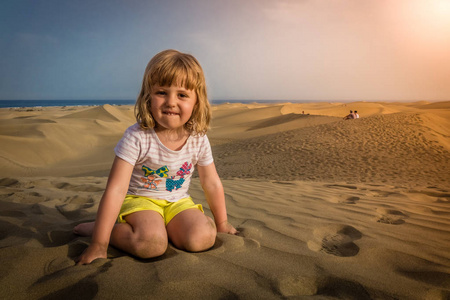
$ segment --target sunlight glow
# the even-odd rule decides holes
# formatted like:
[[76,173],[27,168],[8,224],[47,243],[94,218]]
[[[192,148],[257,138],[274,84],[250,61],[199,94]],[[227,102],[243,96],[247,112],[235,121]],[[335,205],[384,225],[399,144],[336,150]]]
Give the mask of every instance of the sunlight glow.
[[438,27],[442,30],[446,31],[450,31],[450,0],[434,0],[430,1],[426,1],[422,2],[422,5],[417,9],[421,9],[425,15],[424,16],[426,21],[427,21],[432,25]]

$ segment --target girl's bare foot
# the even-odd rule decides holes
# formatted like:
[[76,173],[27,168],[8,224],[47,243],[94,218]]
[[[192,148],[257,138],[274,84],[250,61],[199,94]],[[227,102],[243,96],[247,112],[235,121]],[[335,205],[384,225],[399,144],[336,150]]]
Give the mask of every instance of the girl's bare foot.
[[73,232],[74,234],[82,236],[92,236],[94,227],[95,225],[95,221],[91,222],[85,223],[82,223],[74,227]]

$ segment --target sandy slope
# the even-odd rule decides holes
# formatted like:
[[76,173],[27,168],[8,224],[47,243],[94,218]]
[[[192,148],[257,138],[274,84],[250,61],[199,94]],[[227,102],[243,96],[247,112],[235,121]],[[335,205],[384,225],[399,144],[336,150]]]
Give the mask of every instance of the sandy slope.
[[[93,219],[105,184],[115,145],[125,129],[134,122],[131,107],[101,107],[0,110],[0,294],[6,299],[81,299],[154,298],[217,299],[221,298],[266,299],[294,298],[343,299],[449,299],[450,290],[450,102],[432,103],[359,103],[325,103],[265,105],[257,104],[226,104],[214,107],[214,123],[209,134],[218,169],[224,183],[230,220],[241,232],[238,237],[220,234],[213,249],[203,253],[192,254],[170,248],[163,257],[151,260],[138,260],[110,247],[109,258],[88,266],[76,267],[73,260],[88,244],[89,239],[75,236],[70,232],[74,224]],[[192,196],[207,207],[199,183],[195,178],[191,190]],[[342,117],[351,109],[356,109],[363,117],[358,120],[343,121]]]
[[31,110],[17,111],[6,109],[0,110],[0,141],[2,145],[0,152],[0,162],[4,167],[3,171],[7,174],[31,176],[38,175],[77,175],[87,173],[98,173],[99,168],[106,175],[114,155],[113,148],[127,127],[133,124],[132,107],[127,106],[121,107],[115,107],[108,105],[98,107],[70,108],[59,109],[55,108],[48,108]]

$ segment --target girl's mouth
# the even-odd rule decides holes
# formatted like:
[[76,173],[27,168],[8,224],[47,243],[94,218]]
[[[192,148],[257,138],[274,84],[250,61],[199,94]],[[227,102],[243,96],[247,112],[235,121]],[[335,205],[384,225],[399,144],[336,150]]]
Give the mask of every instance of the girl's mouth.
[[168,111],[164,111],[163,114],[171,116],[179,115],[179,113]]

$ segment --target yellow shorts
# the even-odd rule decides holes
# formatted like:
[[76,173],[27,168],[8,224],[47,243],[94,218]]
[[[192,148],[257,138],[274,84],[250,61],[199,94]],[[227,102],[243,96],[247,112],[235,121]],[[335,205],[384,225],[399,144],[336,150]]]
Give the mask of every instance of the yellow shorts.
[[166,226],[178,213],[188,209],[195,208],[200,210],[204,212],[201,204],[195,204],[191,197],[181,199],[176,202],[171,202],[164,200],[152,199],[147,197],[135,195],[127,195],[124,200],[118,218],[118,222],[122,223],[126,222],[124,218],[128,215],[135,212],[147,210],[157,211],[163,218]]

